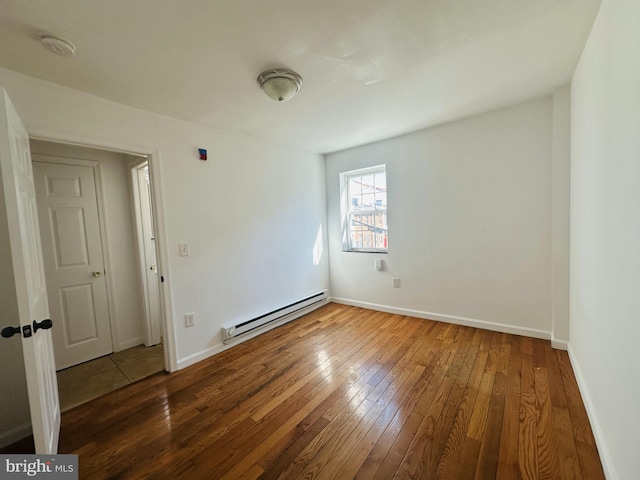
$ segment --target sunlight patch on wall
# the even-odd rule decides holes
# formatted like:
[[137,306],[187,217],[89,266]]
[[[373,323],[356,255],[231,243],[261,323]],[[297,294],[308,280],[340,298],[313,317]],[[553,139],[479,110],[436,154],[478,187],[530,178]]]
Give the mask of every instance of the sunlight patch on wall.
[[322,257],[323,251],[323,242],[322,225],[320,225],[316,238],[313,249],[313,265],[319,265]]

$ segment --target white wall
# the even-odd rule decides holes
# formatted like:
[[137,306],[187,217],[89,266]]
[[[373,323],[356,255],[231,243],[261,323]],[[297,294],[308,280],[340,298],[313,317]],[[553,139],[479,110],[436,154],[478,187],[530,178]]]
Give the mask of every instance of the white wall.
[[[327,195],[332,296],[342,302],[551,339],[552,320],[552,129],[553,98],[550,96],[393,139],[327,155]],[[389,253],[384,255],[340,251],[339,172],[382,163],[387,164],[388,196]],[[385,264],[384,272],[374,271],[374,258],[382,258]],[[391,277],[400,277],[401,288],[392,288]]]
[[[165,243],[168,265],[164,265],[163,294],[169,297],[172,309],[169,313],[175,334],[178,366],[183,366],[222,350],[220,327],[328,288],[328,262],[325,253],[316,264],[313,256],[314,246],[320,230],[322,243],[326,243],[324,162],[321,156],[293,150],[256,140],[250,137],[179,121],[141,111],[0,68],[0,85],[6,88],[31,136],[60,139],[133,152],[153,154],[151,169],[161,188],[166,234],[160,241]],[[191,257],[179,257],[178,242],[190,242]],[[184,328],[183,314],[195,312],[196,326]],[[198,148],[208,148],[209,160],[205,162],[198,159]],[[273,121],[277,122],[280,105],[274,104]]]
[[608,478],[622,480],[640,478],[640,457],[637,452],[640,441],[640,365],[638,359],[638,342],[640,331],[640,59],[638,52],[640,41],[640,3],[636,0],[604,0],[572,81],[571,134],[571,337],[569,350],[591,421]]
[[106,245],[106,252],[109,263],[107,267],[111,298],[109,303],[110,317],[114,334],[113,343],[114,352],[142,344],[144,340],[144,327],[142,293],[137,256],[136,239],[134,229],[130,182],[126,156],[118,153],[32,140],[31,145],[32,156],[39,154],[67,158],[76,158],[97,161],[100,166],[104,204],[104,214]]
[[144,315],[141,283],[139,275],[135,233],[132,215],[131,189],[129,179],[130,175],[124,155],[111,153],[108,159],[102,157],[99,161],[101,168],[105,202],[104,209],[109,258],[109,262],[112,270],[113,311],[111,315],[117,324],[114,350],[118,351],[144,343]]

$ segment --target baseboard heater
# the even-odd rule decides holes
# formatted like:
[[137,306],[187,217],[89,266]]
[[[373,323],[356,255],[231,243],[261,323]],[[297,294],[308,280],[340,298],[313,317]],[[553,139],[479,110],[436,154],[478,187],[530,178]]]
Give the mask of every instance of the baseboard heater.
[[247,334],[257,329],[276,322],[282,321],[282,323],[292,320],[305,313],[303,310],[307,309],[312,306],[324,302],[327,298],[327,290],[315,294],[249,320],[239,323],[235,325],[222,328],[223,343],[226,344],[239,337]]

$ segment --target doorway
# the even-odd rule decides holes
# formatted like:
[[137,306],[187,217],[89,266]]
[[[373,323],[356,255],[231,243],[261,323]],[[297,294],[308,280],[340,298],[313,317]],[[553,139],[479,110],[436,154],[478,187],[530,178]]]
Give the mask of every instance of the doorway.
[[[155,245],[141,250],[141,216],[150,215],[145,221],[153,226],[152,216],[151,179],[148,175],[146,205],[141,206],[131,174],[131,165],[149,164],[145,157],[91,148],[32,139],[31,146],[38,189],[39,207],[45,257],[49,257],[45,264],[51,311],[54,324],[61,326],[53,333],[56,349],[56,366],[59,372],[61,403],[64,403],[65,390],[77,394],[80,387],[88,387],[86,379],[95,364],[105,364],[107,359],[127,358],[130,367],[152,358],[145,354],[145,347],[162,344],[157,268],[153,279],[140,268],[142,258],[155,257]],[[67,280],[74,270],[82,272],[73,282]],[[153,349],[157,361],[157,352],[162,357],[163,349],[161,345]],[[70,386],[64,382],[67,377],[73,379]],[[70,374],[73,365],[78,374]],[[155,296],[148,295],[155,286]],[[149,312],[156,312],[151,322]],[[125,352],[136,351],[132,356]]]

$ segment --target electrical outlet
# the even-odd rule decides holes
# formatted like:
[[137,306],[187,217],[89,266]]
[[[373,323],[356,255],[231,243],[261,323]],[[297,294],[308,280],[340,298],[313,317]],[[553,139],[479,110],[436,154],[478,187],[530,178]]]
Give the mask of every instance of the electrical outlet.
[[376,272],[377,271],[382,271],[383,269],[383,263],[382,259],[375,259],[375,263],[374,263]]
[[399,288],[400,286],[400,279],[397,277],[393,277],[392,280],[392,286],[395,288]]
[[184,315],[185,327],[193,327],[195,324],[195,313],[188,313]]

